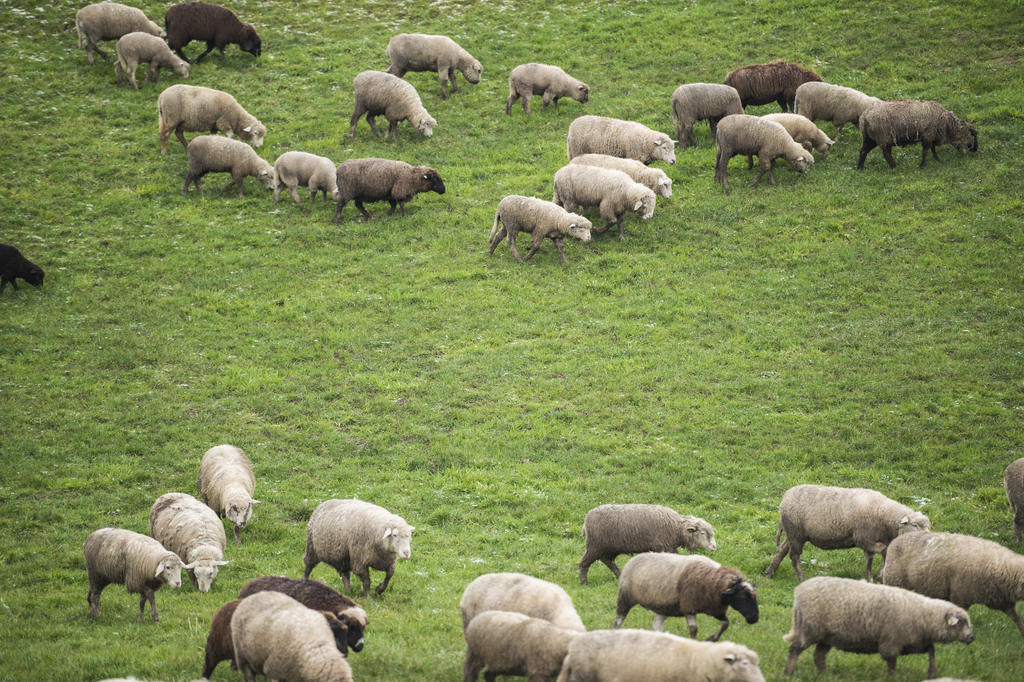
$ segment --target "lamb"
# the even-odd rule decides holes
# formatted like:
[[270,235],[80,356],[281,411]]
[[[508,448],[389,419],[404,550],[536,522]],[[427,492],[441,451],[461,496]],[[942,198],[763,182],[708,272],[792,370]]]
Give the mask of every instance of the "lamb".
[[529,104],[533,95],[543,95],[542,113],[552,101],[557,108],[559,98],[569,97],[583,104],[588,101],[589,87],[583,82],[571,77],[559,67],[545,64],[529,63],[515,67],[509,75],[509,96],[506,101],[506,114],[511,115],[512,105],[522,96],[522,108],[528,116],[531,112]]
[[176,75],[187,79],[189,71],[189,64],[177,58],[162,39],[144,32],[132,32],[120,38],[115,49],[118,58],[115,64],[115,72],[119,86],[123,85],[122,70],[126,73],[130,83],[135,90],[139,90],[135,74],[137,66],[141,63],[150,63],[150,68],[142,84],[146,84],[155,74],[155,82],[160,82],[160,68],[165,67],[170,68]]
[[947,643],[959,641],[969,644],[975,640],[967,611],[947,601],[925,597],[903,589],[843,578],[818,576],[798,585],[794,593],[791,630],[782,639],[791,644],[784,674],[791,675],[801,652],[815,644],[814,660],[819,673],[826,673],[826,654],[833,648],[854,653],[878,653],[887,664],[889,676],[894,673],[897,659],[900,655],[926,653],[929,657],[928,679],[937,675],[934,642]]
[[417,133],[429,138],[437,122],[424,107],[415,87],[400,78],[389,73],[377,71],[364,71],[356,76],[353,80],[355,100],[354,112],[350,120],[349,140],[353,140],[358,119],[365,113],[370,127],[374,134],[379,137],[380,133],[375,123],[375,117],[382,114],[390,124],[387,132],[397,143],[397,124],[404,119],[409,122]]
[[310,204],[314,203],[318,191],[322,191],[325,203],[329,193],[333,201],[338,201],[340,197],[337,182],[336,165],[328,158],[303,152],[291,151],[283,154],[275,161],[274,166],[277,181],[274,191],[274,204],[278,203],[282,189],[286,187],[297,205],[302,202],[297,191],[297,186],[307,187],[310,191]]
[[672,94],[673,124],[680,149],[685,150],[688,144],[698,146],[692,131],[695,122],[701,120],[709,120],[711,137],[715,138],[718,123],[724,116],[744,113],[739,94],[736,89],[728,85],[701,83],[680,85]]
[[567,137],[567,153],[570,161],[581,154],[598,153],[624,158],[634,159],[648,165],[655,160],[662,160],[671,165],[675,163],[674,143],[668,135],[653,130],[639,123],[606,117],[587,115],[575,119],[570,125]]
[[[872,566],[874,555],[880,552],[884,568],[888,544],[904,533],[930,530],[929,518],[871,489],[830,487],[814,485],[800,485],[791,488],[784,494],[780,504],[780,523],[774,540],[778,550],[766,572],[767,577],[772,578],[787,552],[800,582],[806,578],[799,564],[803,546],[807,541],[820,549],[846,549],[856,547],[863,549],[866,560],[866,580],[873,583]],[[780,545],[779,541],[783,532],[787,535],[786,541]]]
[[[828,136],[809,119],[801,115],[792,113],[775,113],[761,116],[763,120],[773,121],[781,124],[796,142],[808,150],[813,149],[825,158],[834,142]],[[748,167],[752,167],[752,162]]]
[[[499,243],[508,235],[509,247],[516,260],[522,263],[531,258],[539,249],[545,238],[550,238],[554,243],[562,259],[563,263],[567,262],[564,252],[564,237],[569,236],[585,242],[590,240],[591,222],[578,214],[571,213],[553,203],[539,199],[517,195],[508,195],[499,202],[490,234],[488,255],[492,255]],[[516,243],[520,231],[531,233],[531,249],[524,260],[519,254]]]
[[672,198],[672,181],[661,169],[649,167],[638,161],[601,154],[583,154],[572,159],[569,165],[578,165],[595,166],[624,172],[635,182],[643,184],[664,198]]
[[554,178],[554,190],[552,202],[572,213],[579,207],[597,206],[606,223],[600,228],[594,227],[593,232],[602,233],[614,224],[618,226],[619,241],[624,241],[623,220],[626,212],[632,210],[644,220],[651,219],[656,203],[656,196],[650,188],[635,182],[630,176],[620,171],[585,165],[567,165],[556,172]]
[[460,601],[460,607],[464,633],[477,615],[492,610],[509,611],[544,620],[563,630],[585,632],[585,626],[577,613],[567,592],[558,585],[541,579],[518,573],[491,573],[479,576],[466,587]]
[[842,128],[848,123],[853,123],[858,129],[860,117],[865,111],[881,101],[879,98],[869,96],[855,89],[822,82],[807,82],[798,87],[795,94],[794,111],[812,121],[829,120],[836,129],[834,141],[838,142]]
[[940,161],[935,148],[942,144],[950,144],[964,154],[968,151],[974,152],[978,150],[977,129],[972,125],[959,119],[936,102],[917,100],[897,100],[876,104],[862,114],[859,125],[862,137],[857,170],[863,170],[866,156],[876,146],[881,147],[883,156],[891,169],[897,167],[890,150],[895,146],[905,146],[921,142],[922,146],[921,168],[925,167],[929,148],[936,162]]
[[747,65],[734,70],[727,75],[725,84],[734,87],[740,95],[742,107],[763,105],[776,101],[780,105],[782,112],[786,112],[794,107],[796,91],[803,83],[821,81],[821,78],[815,71],[780,60],[772,63]]
[[247,682],[254,682],[256,673],[265,675],[267,679],[287,680],[291,682],[352,682],[351,668],[337,647],[337,641],[322,613],[308,608],[292,598],[279,592],[269,591],[257,593],[240,601],[231,619],[231,633],[237,666]]
[[221,445],[210,449],[204,455],[201,461],[197,483],[203,502],[222,517],[226,516],[234,525],[234,533],[236,544],[241,544],[241,532],[249,522],[253,511],[252,506],[261,503],[251,497],[255,489],[255,479],[251,464],[241,449],[230,445]]
[[764,677],[759,668],[759,659],[756,653],[744,646],[730,642],[700,642],[667,633],[632,629],[590,631],[580,636],[571,643],[557,682],[673,682],[681,680],[699,680],[703,682],[764,682]]
[[730,606],[741,613],[750,625],[759,621],[759,612],[756,590],[738,570],[724,566],[706,557],[699,555],[684,556],[662,553],[641,553],[629,560],[622,570],[617,603],[617,614],[612,627],[618,629],[634,605],[638,604],[655,613],[653,627],[654,631],[662,631],[666,617],[685,616],[691,637],[696,639],[698,629],[696,615],[703,614],[715,617],[721,622],[720,629],[706,640],[715,642],[730,625],[726,612]]
[[620,575],[620,571],[614,561],[618,555],[651,552],[675,553],[678,547],[714,551],[717,547],[712,526],[701,518],[682,514],[663,506],[647,504],[605,504],[590,510],[586,515],[582,528],[582,533],[585,539],[585,552],[579,563],[581,583],[585,585],[590,566],[598,560],[607,565],[617,579]]
[[16,290],[20,290],[15,280],[19,278],[36,287],[41,286],[45,275],[43,269],[28,260],[16,247],[6,244],[0,244],[0,295],[9,282]]
[[775,185],[774,171],[775,159],[779,157],[785,157],[791,167],[799,173],[804,174],[808,172],[814,161],[810,153],[794,140],[781,124],[745,114],[726,116],[720,123],[716,133],[717,151],[714,180],[721,183],[727,192],[731,192],[728,184],[727,169],[729,159],[737,155],[757,155],[759,160],[759,173],[749,185],[755,185],[768,172],[771,185]]
[[370,596],[370,568],[385,572],[385,579],[374,589],[377,595],[383,594],[394,573],[397,558],[408,559],[411,555],[411,532],[415,529],[402,518],[389,512],[382,507],[354,499],[333,499],[320,504],[314,511],[308,524],[306,546],[303,559],[305,565],[304,578],[308,579],[314,567],[322,561],[339,571],[346,592],[350,589],[350,571],[361,579],[366,599]]
[[925,596],[947,600],[965,609],[974,604],[982,604],[991,609],[1006,612],[1024,637],[1024,626],[1017,610],[1016,603],[1024,598],[1024,557],[992,541],[962,534],[928,532],[908,534],[895,539],[889,546],[889,557],[881,573],[884,584],[913,590]]
[[202,195],[201,178],[209,172],[230,172],[233,180],[223,187],[221,191],[226,191],[233,185],[238,185],[238,198],[244,198],[243,179],[248,176],[256,177],[264,186],[271,190],[276,189],[276,172],[272,166],[245,143],[215,135],[208,135],[194,138],[187,151],[189,168],[182,191],[182,196],[187,196],[189,185],[194,182],[199,195]]
[[127,34],[134,32],[142,32],[159,37],[164,34],[163,30],[156,24],[147,18],[142,10],[117,3],[103,2],[85,6],[76,13],[75,22],[78,35],[78,47],[83,48],[82,39],[85,38],[85,47],[89,65],[94,65],[93,49],[105,60],[109,59],[109,55],[97,46],[99,42],[105,40],[116,40]]
[[446,192],[443,180],[437,171],[427,166],[415,166],[399,161],[370,157],[361,159],[351,159],[340,164],[336,170],[336,182],[339,194],[334,223],[339,224],[341,212],[348,201],[354,201],[356,207],[368,221],[373,218],[363,206],[364,202],[388,201],[392,209],[385,215],[392,216],[397,205],[401,207],[402,216],[406,217],[405,204],[419,193],[432,191],[442,195]]
[[402,33],[391,38],[386,49],[386,55],[391,62],[386,72],[401,78],[408,72],[436,72],[440,81],[442,100],[448,100],[446,84],[450,79],[453,92],[459,92],[455,74],[458,69],[470,84],[480,83],[482,72],[482,65],[454,41],[446,36]]
[[1024,527],[1024,457],[1011,463],[1004,471],[1004,486],[1010,507],[1013,514],[1013,528],[1014,540],[1020,544]]
[[163,547],[157,540],[128,530],[109,528],[103,528],[90,534],[83,545],[89,583],[88,600],[91,615],[98,616],[101,593],[108,584],[124,584],[129,594],[136,593],[140,595],[138,622],[142,621],[146,600],[150,603],[153,622],[159,621],[159,615],[155,603],[155,591],[165,584],[177,589],[181,583],[181,568],[190,569],[195,565],[187,565],[174,553]]
[[547,682],[555,679],[559,673],[571,642],[583,634],[579,631],[562,629],[545,620],[507,611],[487,610],[474,617],[464,631],[467,648],[463,671],[463,682],[476,682],[480,672],[486,668],[485,679],[491,682],[499,675],[527,677],[530,682]]
[[230,140],[236,134],[256,147],[262,146],[266,127],[240,106],[235,98],[227,93],[205,87],[176,84],[163,91],[158,98],[159,130],[161,153],[166,155],[171,131],[175,134],[184,148],[189,148],[182,132],[223,132]]
[[165,23],[168,45],[182,60],[189,61],[181,49],[193,40],[205,41],[207,49],[195,59],[196,64],[215,48],[219,49],[222,62],[225,58],[225,47],[230,44],[236,44],[243,51],[257,57],[261,55],[261,40],[252,25],[240,21],[233,11],[227,8],[211,4],[192,1],[171,6],[165,13]]
[[158,498],[151,509],[149,519],[151,536],[166,548],[184,559],[192,568],[187,570],[192,585],[204,593],[209,591],[219,567],[230,563],[222,560],[227,538],[222,523],[214,511],[190,495],[183,493],[167,493]]

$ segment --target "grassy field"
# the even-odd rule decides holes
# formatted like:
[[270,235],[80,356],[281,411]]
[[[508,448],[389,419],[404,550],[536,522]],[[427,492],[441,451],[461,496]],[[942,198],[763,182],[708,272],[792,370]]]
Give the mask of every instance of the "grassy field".
[[[589,629],[611,626],[617,585],[604,566],[594,565],[589,586],[579,586],[580,526],[586,511],[602,503],[655,502],[706,518],[717,530],[716,560],[740,569],[757,584],[763,618],[751,627],[736,614],[725,637],[757,650],[766,679],[782,680],[795,577],[788,562],[768,581],[780,495],[793,484],[813,483],[874,488],[929,515],[935,530],[964,532],[1013,546],[1001,472],[1024,453],[1022,153],[1024,112],[1020,2],[666,2],[548,3],[532,1],[249,2],[230,5],[264,40],[258,60],[234,47],[193,67],[188,83],[229,91],[268,128],[263,158],[298,149],[343,160],[375,155],[435,167],[447,183],[445,195],[422,194],[407,205],[408,217],[361,218],[351,204],[335,227],[333,204],[279,204],[252,178],[243,199],[217,191],[227,175],[209,175],[206,195],[181,197],[187,157],[176,140],[160,155],[155,98],[176,76],[135,90],[117,87],[110,61],[89,67],[77,43],[74,2],[0,0],[0,162],[0,239],[47,270],[45,285],[0,294],[0,679],[72,681],[131,675],[150,681],[198,678],[210,616],[249,579],[266,573],[301,577],[306,521],[320,501],[354,496],[385,506],[415,526],[412,558],[400,564],[387,593],[362,601],[371,619],[365,650],[349,656],[356,680],[459,680],[464,652],[457,602],[465,585],[482,572],[521,571],[565,586]],[[677,152],[673,198],[660,201],[650,222],[627,216],[625,243],[610,233],[567,245],[565,266],[550,242],[524,266],[502,245],[486,256],[494,207],[507,193],[551,198],[551,175],[566,162],[565,133],[575,116],[597,114],[635,120],[672,135],[670,93],[684,82],[721,82],[733,68],[779,58],[816,69],[825,80],[881,97],[934,99],[978,127],[980,151],[964,156],[947,146],[921,170],[919,146],[897,150],[895,171],[874,151],[858,174],[859,133],[852,130],[804,177],[780,163],[774,188],[735,158],[729,167],[731,196],[712,182],[715,150],[706,123],[696,125],[697,147]],[[137,598],[116,585],[105,590],[98,619],[88,614],[82,542],[106,525],[148,533],[148,510],[161,493],[194,489],[201,454],[221,442],[243,447],[255,466],[260,507],[207,595],[186,586],[156,593],[162,622],[135,623]],[[364,119],[347,141],[354,75],[387,68],[385,45],[396,32],[449,34],[484,64],[483,80],[443,102],[433,74],[408,74],[438,124],[430,140],[400,124],[398,143],[374,138]],[[937,646],[939,674],[992,682],[1024,677],[1024,645],[1006,615],[974,606],[975,643]],[[508,71],[530,60],[558,64],[591,87],[590,103],[504,115]],[[863,576],[862,553],[806,549],[807,575]],[[833,651],[829,679],[858,682],[885,678],[882,659]],[[925,656],[901,658],[894,682],[917,682],[925,676]],[[797,664],[795,680],[819,679],[808,651]],[[134,2],[160,23],[167,4]],[[340,588],[337,574],[321,565],[312,576]],[[650,614],[635,609],[626,626],[650,627]],[[242,679],[222,663],[214,680]],[[685,621],[672,619],[668,631],[686,633]],[[703,637],[716,621],[701,616]]]

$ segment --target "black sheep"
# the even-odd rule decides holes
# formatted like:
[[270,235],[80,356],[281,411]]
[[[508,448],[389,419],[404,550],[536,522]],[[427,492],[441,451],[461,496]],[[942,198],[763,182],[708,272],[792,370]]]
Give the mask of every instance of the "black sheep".
[[10,281],[15,290],[20,290],[15,279],[20,278],[32,285],[37,287],[43,284],[44,272],[41,268],[25,258],[17,248],[4,244],[0,244],[0,294]]
[[187,62],[189,61],[182,51],[183,47],[193,40],[206,41],[207,50],[196,58],[196,64],[215,48],[219,49],[223,61],[225,57],[225,47],[230,44],[237,44],[240,49],[258,58],[261,53],[261,40],[252,25],[241,22],[233,12],[225,7],[199,2],[189,2],[171,6],[165,13],[165,26],[168,44],[177,55]]
[[814,71],[782,60],[770,63],[750,65],[738,68],[728,74],[725,80],[725,84],[735,88],[739,94],[744,111],[747,106],[757,106],[777,102],[780,106],[783,113],[794,108],[796,88],[805,83],[822,81],[821,77]]

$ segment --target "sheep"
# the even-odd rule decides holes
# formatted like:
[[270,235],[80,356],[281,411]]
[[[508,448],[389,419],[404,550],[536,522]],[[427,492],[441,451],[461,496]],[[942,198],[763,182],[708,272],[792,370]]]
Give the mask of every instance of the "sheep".
[[411,124],[416,132],[426,137],[431,137],[437,122],[423,106],[422,102],[414,86],[398,77],[388,73],[377,71],[364,71],[356,76],[353,80],[355,102],[354,111],[350,121],[349,141],[354,139],[356,125],[360,117],[365,113],[370,127],[374,134],[379,137],[380,133],[375,123],[375,116],[383,115],[389,124],[385,139],[389,134],[397,143],[397,124],[404,119]]
[[[930,530],[929,518],[871,489],[830,487],[815,485],[798,485],[787,490],[780,503],[780,520],[775,540],[778,550],[766,572],[767,577],[772,578],[787,551],[799,580],[803,581],[805,577],[799,562],[803,547],[806,541],[821,549],[846,549],[857,547],[863,550],[866,561],[866,580],[873,583],[872,566],[874,554],[881,553],[883,568],[886,561],[887,547],[896,537],[907,533]],[[786,533],[786,542],[779,544],[782,533]]]
[[[499,202],[490,234],[488,255],[492,255],[498,245],[508,235],[509,247],[516,260],[522,263],[531,258],[540,248],[545,238],[551,238],[564,263],[568,262],[564,253],[564,237],[569,236],[586,242],[591,240],[592,222],[577,214],[569,212],[553,203],[539,199],[517,195],[508,195]],[[531,233],[531,248],[525,259],[520,257],[516,244],[519,231]]]
[[777,101],[784,113],[793,108],[797,88],[804,83],[822,81],[821,77],[814,71],[782,60],[773,63],[749,65],[735,69],[726,76],[725,84],[734,87],[739,94],[744,111],[750,105],[758,106]]
[[618,555],[651,552],[675,553],[678,547],[714,551],[717,547],[712,526],[701,518],[681,514],[667,507],[649,504],[606,504],[592,509],[586,514],[582,529],[585,542],[585,552],[579,563],[581,584],[587,585],[587,577],[591,564],[598,560],[607,565],[617,579],[620,575],[620,571],[614,561]]
[[158,498],[151,509],[149,519],[151,536],[195,568],[187,570],[192,585],[204,593],[209,591],[219,567],[230,563],[222,560],[226,542],[223,525],[215,512],[187,493],[167,493]]
[[240,106],[235,98],[227,93],[205,87],[176,84],[163,91],[158,98],[159,130],[161,153],[167,154],[169,135],[173,132],[187,151],[188,144],[182,132],[223,132],[230,140],[236,134],[256,147],[262,146],[266,130],[265,126]]
[[884,584],[913,590],[925,596],[948,600],[965,609],[974,604],[982,604],[991,609],[1006,612],[1024,637],[1024,626],[1017,610],[1017,602],[1024,599],[1024,557],[992,541],[962,534],[928,532],[908,534],[895,539],[889,546],[888,559],[881,572]]
[[664,198],[672,198],[672,181],[661,169],[649,167],[638,161],[601,154],[583,154],[572,159],[568,165],[578,165],[595,166],[624,172],[635,182],[645,185]]
[[726,116],[720,121],[716,134],[717,150],[714,180],[722,184],[727,193],[731,192],[727,177],[728,160],[737,155],[757,155],[759,160],[759,173],[748,185],[753,186],[768,172],[771,185],[777,184],[774,177],[775,158],[784,156],[794,170],[802,174],[807,173],[814,162],[812,155],[793,139],[781,124],[745,114]]
[[370,596],[370,568],[385,572],[385,579],[374,589],[377,595],[383,594],[394,573],[397,558],[408,559],[411,555],[411,533],[415,528],[406,523],[404,519],[379,506],[354,499],[333,499],[322,503],[314,511],[308,524],[306,546],[303,559],[305,567],[304,578],[308,580],[314,567],[323,561],[339,572],[346,592],[350,589],[350,571],[361,579],[366,599]]
[[387,73],[401,78],[408,72],[421,72],[428,71],[438,73],[442,99],[448,100],[446,84],[450,79],[453,92],[459,92],[455,74],[458,69],[470,84],[480,83],[482,72],[482,65],[454,41],[446,36],[402,33],[391,38],[386,49],[386,56],[391,60]]
[[696,639],[698,629],[696,615],[703,614],[715,617],[721,622],[720,629],[706,640],[717,642],[730,623],[726,613],[730,606],[741,613],[750,625],[759,621],[759,613],[756,590],[740,571],[722,565],[702,555],[683,556],[663,553],[642,553],[631,558],[622,569],[617,602],[617,614],[612,627],[618,629],[634,605],[638,604],[655,613],[653,627],[654,631],[662,631],[666,617],[685,616],[691,638]]
[[463,682],[476,682],[480,672],[486,668],[485,680],[492,682],[499,675],[527,677],[530,682],[547,682],[555,679],[559,673],[570,643],[583,634],[579,631],[562,629],[543,619],[533,618],[520,613],[496,610],[487,610],[475,616],[464,631],[467,648],[463,671]]
[[352,682],[351,668],[337,647],[338,640],[322,613],[308,608],[285,594],[267,590],[242,599],[231,618],[231,633],[236,663],[246,682],[254,682],[256,673],[265,675],[267,679],[287,680],[291,682]]
[[1012,527],[1015,541],[1019,543],[1022,541],[1022,531],[1024,531],[1024,458],[1020,458],[1011,463],[1004,471],[1004,486],[1013,517]]
[[633,629],[591,631],[578,637],[571,643],[557,682],[669,682],[696,680],[703,682],[764,682],[764,677],[759,668],[759,657],[754,651],[733,642],[700,642],[667,633]]
[[633,181],[630,176],[620,171],[585,165],[567,165],[556,172],[554,178],[554,190],[552,202],[572,213],[579,207],[598,206],[605,225],[593,228],[593,232],[602,233],[614,224],[618,227],[619,241],[625,241],[623,219],[627,211],[634,211],[644,220],[651,219],[656,203],[656,195],[649,187]]
[[680,149],[685,150],[688,144],[698,146],[692,131],[694,123],[701,120],[709,120],[711,137],[715,138],[718,123],[724,116],[744,113],[739,94],[736,89],[728,85],[701,83],[680,85],[673,93],[672,98],[673,124]]
[[134,32],[142,32],[159,37],[165,34],[158,25],[147,18],[142,10],[117,3],[102,2],[84,7],[76,13],[75,22],[78,35],[78,48],[84,47],[81,39],[85,38],[85,47],[89,65],[94,65],[93,49],[105,60],[109,60],[109,55],[98,47],[98,42],[105,40],[116,40],[127,34]]
[[925,597],[904,589],[843,578],[819,576],[798,585],[794,592],[791,629],[782,639],[791,644],[784,674],[791,675],[801,652],[815,644],[814,660],[819,673],[826,673],[826,654],[833,648],[854,653],[878,653],[887,664],[889,676],[894,674],[897,659],[900,655],[926,653],[929,657],[928,679],[937,675],[934,643],[973,642],[974,636],[967,611],[947,601]]
[[200,465],[197,487],[201,494],[202,501],[222,517],[226,516],[233,524],[236,544],[241,544],[241,532],[249,522],[253,511],[253,506],[261,503],[251,497],[255,489],[255,479],[251,464],[241,449],[230,445],[221,445],[210,449],[203,456]]
[[959,119],[936,102],[917,100],[896,100],[877,104],[862,113],[859,125],[862,137],[857,170],[862,171],[867,154],[877,146],[881,147],[883,156],[891,169],[897,167],[890,150],[895,146],[906,146],[920,142],[922,146],[921,169],[926,166],[929,148],[936,162],[940,161],[936,151],[936,145],[950,144],[964,154],[978,151],[977,129],[972,125]]
[[562,587],[547,581],[519,573],[492,573],[479,576],[466,587],[460,601],[460,608],[464,633],[475,617],[483,612],[495,610],[515,612],[547,621],[564,630],[585,632],[585,626],[576,611],[569,595]]
[[363,206],[364,202],[388,201],[391,207],[386,215],[391,217],[397,205],[401,208],[402,216],[407,217],[404,205],[419,193],[433,191],[442,196],[446,190],[443,180],[437,171],[427,166],[415,166],[399,161],[370,157],[359,159],[351,159],[340,164],[336,170],[336,181],[339,195],[333,224],[339,224],[342,210],[348,201],[354,201],[356,207],[368,221],[373,218]]
[[868,109],[883,100],[867,95],[855,89],[822,82],[808,82],[799,86],[795,93],[794,112],[814,121],[829,120],[836,129],[834,142],[838,143],[841,131],[847,123],[853,123],[855,128],[859,128],[860,116]]
[[[825,158],[834,142],[828,136],[809,119],[801,115],[790,113],[774,113],[761,116],[762,120],[774,121],[782,125],[795,141],[809,151],[812,148]],[[753,164],[749,163],[748,170]]]
[[570,125],[567,137],[567,153],[570,161],[581,154],[590,153],[599,153],[617,157],[634,159],[648,165],[655,160],[662,160],[671,165],[675,163],[674,143],[668,135],[653,130],[639,123],[606,117],[587,115],[575,119]]
[[129,82],[135,90],[140,90],[136,80],[135,72],[139,63],[150,63],[150,68],[142,84],[146,84],[155,74],[155,82],[160,82],[160,67],[168,67],[177,75],[183,78],[188,78],[189,64],[175,56],[162,39],[144,32],[133,32],[121,37],[116,45],[117,62],[114,67],[119,86],[123,85],[122,71],[126,72]]
[[274,168],[277,180],[274,191],[274,204],[278,203],[282,189],[286,187],[297,205],[302,202],[297,191],[297,186],[307,187],[310,191],[310,204],[314,203],[318,191],[322,191],[325,203],[329,193],[332,200],[338,201],[340,197],[337,184],[336,164],[328,158],[303,152],[291,151],[283,154],[275,161]]
[[159,622],[159,616],[155,601],[155,591],[165,584],[173,588],[179,587],[181,583],[180,569],[193,569],[195,564],[184,564],[176,554],[166,549],[155,539],[127,530],[111,528],[104,528],[94,532],[87,537],[83,547],[89,584],[87,599],[91,614],[98,617],[101,593],[108,584],[124,584],[129,594],[136,593],[140,595],[138,622],[142,621],[146,600],[150,602],[152,621]]
[[531,114],[529,103],[533,95],[543,95],[542,113],[552,101],[557,108],[559,98],[569,97],[583,104],[587,103],[589,95],[589,87],[583,82],[571,77],[559,67],[545,64],[529,63],[515,67],[508,76],[509,88],[509,96],[506,101],[506,114],[511,115],[512,105],[522,96],[522,108],[527,115]]
[[198,194],[202,196],[201,178],[209,172],[230,172],[233,180],[223,187],[221,191],[226,191],[233,185],[237,185],[239,198],[244,198],[243,179],[248,176],[256,177],[264,186],[271,190],[276,189],[276,174],[273,166],[259,156],[253,149],[243,142],[214,135],[207,135],[194,138],[188,148],[187,153],[189,166],[181,196],[187,196],[189,185],[194,182]]
[[261,40],[252,25],[240,21],[233,11],[224,7],[205,3],[192,1],[171,6],[165,13],[165,23],[168,45],[179,57],[188,62],[182,48],[193,40],[205,41],[207,49],[195,59],[196,64],[215,48],[219,49],[222,62],[225,58],[225,47],[230,44],[236,44],[243,51],[257,57],[261,56],[262,48]]
[[6,244],[0,244],[0,293],[1,295],[9,282],[16,291],[20,289],[15,280],[19,278],[36,287],[41,286],[45,275],[43,269],[28,260],[16,247]]

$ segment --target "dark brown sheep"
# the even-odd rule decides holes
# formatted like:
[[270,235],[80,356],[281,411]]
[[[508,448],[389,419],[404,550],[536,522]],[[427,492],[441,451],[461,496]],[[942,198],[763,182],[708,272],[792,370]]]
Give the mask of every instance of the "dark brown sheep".
[[198,63],[215,48],[219,50],[222,60],[225,58],[225,47],[230,44],[236,44],[243,51],[259,57],[261,53],[261,40],[252,25],[241,22],[233,12],[225,7],[199,2],[187,2],[171,6],[165,13],[165,26],[168,45],[182,59],[189,61],[182,51],[183,47],[193,40],[205,41],[207,49],[194,60]]
[[340,195],[333,223],[339,224],[342,209],[349,200],[353,202],[366,219],[373,218],[363,207],[364,202],[389,201],[391,208],[387,215],[392,215],[397,205],[401,207],[402,217],[407,216],[403,205],[418,193],[434,191],[439,194],[445,194],[444,183],[437,171],[427,166],[413,166],[404,162],[370,157],[345,161],[337,169],[337,184]]
[[794,108],[796,91],[799,86],[807,82],[823,81],[816,72],[782,60],[770,63],[749,65],[736,69],[728,74],[725,80],[725,84],[735,88],[740,96],[742,108],[778,102],[784,113]]
[[20,278],[32,285],[37,287],[43,284],[44,270],[24,257],[16,247],[5,244],[0,244],[0,293],[4,291],[9,281],[15,290],[20,290],[15,279]]
[[925,167],[929,148],[936,161],[940,161],[935,149],[937,145],[950,144],[964,154],[968,151],[974,152],[978,150],[977,130],[974,126],[961,120],[936,102],[917,100],[895,100],[877,104],[866,110],[860,117],[862,140],[857,170],[863,170],[866,156],[876,146],[881,147],[883,155],[890,168],[897,167],[890,150],[895,146],[906,146],[920,142],[922,146],[921,168]]

